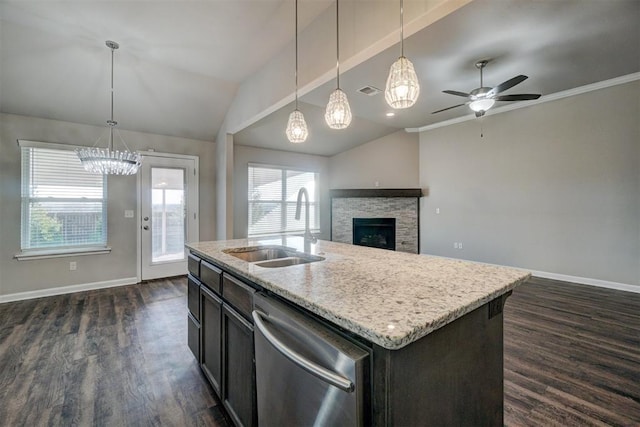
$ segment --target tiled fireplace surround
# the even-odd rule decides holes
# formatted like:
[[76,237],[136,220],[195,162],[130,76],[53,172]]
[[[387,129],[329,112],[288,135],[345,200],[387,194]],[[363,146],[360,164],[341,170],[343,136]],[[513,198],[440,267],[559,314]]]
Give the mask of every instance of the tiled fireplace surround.
[[421,189],[338,189],[330,191],[331,201],[331,241],[353,244],[353,218],[396,218],[396,250],[411,253],[419,253],[419,199],[422,195]]

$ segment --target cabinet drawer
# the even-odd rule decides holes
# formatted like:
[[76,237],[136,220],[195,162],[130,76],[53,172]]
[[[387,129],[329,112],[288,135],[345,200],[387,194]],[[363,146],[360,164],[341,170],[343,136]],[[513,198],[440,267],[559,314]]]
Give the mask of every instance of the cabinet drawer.
[[188,346],[190,350],[199,362],[200,360],[200,325],[198,321],[194,319],[192,315],[188,314],[187,318],[188,328]]
[[200,287],[200,282],[196,278],[191,275],[188,275],[188,297],[187,302],[189,311],[196,321],[200,321],[200,307],[199,303]]
[[197,278],[200,278],[200,258],[192,254],[188,254],[188,272]]
[[221,295],[221,284],[222,270],[211,264],[206,261],[202,260],[200,266],[200,278],[202,283],[212,290]]
[[253,309],[253,296],[256,291],[255,289],[237,279],[229,274],[225,273],[223,277],[223,298],[227,301],[241,314],[248,319],[251,320],[251,313]]

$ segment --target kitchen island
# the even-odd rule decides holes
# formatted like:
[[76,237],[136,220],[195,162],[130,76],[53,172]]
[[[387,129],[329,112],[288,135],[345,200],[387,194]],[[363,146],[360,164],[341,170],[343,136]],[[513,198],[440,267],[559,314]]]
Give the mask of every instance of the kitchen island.
[[[297,236],[267,240],[244,239],[193,243],[188,244],[192,257],[209,265],[223,278],[227,275],[248,289],[274,295],[370,349],[371,358],[363,422],[378,425],[462,425],[503,425],[502,307],[511,290],[528,279],[529,273],[521,270],[431,256],[409,254],[325,241],[312,245],[308,255],[319,257],[315,262],[267,269],[258,262],[249,262],[233,255],[250,247],[284,246],[303,252],[303,240]],[[244,319],[251,327],[251,302],[245,298],[240,304],[244,306]],[[202,364],[203,332],[199,329],[200,345],[196,355]],[[235,420],[238,425],[255,423],[256,419]],[[225,283],[220,279],[219,294],[224,297]],[[230,291],[230,306],[236,300],[235,291]],[[220,389],[224,402],[223,383]]]

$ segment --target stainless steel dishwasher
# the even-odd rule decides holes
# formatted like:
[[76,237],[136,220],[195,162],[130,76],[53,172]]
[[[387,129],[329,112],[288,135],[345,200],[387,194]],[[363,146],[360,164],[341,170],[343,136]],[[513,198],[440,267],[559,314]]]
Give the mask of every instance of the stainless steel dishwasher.
[[258,423],[260,427],[305,426],[361,426],[369,422],[369,414],[365,413],[365,399],[368,399],[369,352],[318,322],[276,299],[258,293],[254,300],[254,310],[252,314],[255,325],[255,345],[257,401],[258,405]]

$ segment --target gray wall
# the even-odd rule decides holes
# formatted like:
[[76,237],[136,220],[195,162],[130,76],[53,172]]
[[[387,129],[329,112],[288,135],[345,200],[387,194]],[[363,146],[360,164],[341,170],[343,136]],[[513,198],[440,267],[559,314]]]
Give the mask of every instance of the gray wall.
[[330,204],[328,186],[329,166],[328,168],[329,158],[322,156],[310,155],[244,146],[235,145],[233,156],[234,163],[233,172],[234,193],[233,197],[234,211],[234,219],[233,223],[234,231],[234,238],[243,238],[247,236],[248,222],[248,163],[261,163],[270,165],[287,166],[320,173],[320,210],[321,232],[319,238],[328,239],[330,234],[329,226]]
[[407,133],[402,130],[389,135],[369,142],[352,149],[331,157],[329,162],[330,172],[329,184],[331,189],[362,188],[375,188],[377,183],[380,188],[419,188],[419,135],[415,133]]
[[[423,132],[420,136],[420,184],[429,188],[429,196],[422,199],[421,216],[421,251],[426,253],[520,267],[546,272],[635,285],[640,285],[640,81],[629,83],[483,118],[484,138],[480,138],[480,121],[476,120]],[[453,249],[453,242],[463,242],[463,249]]]
[[[135,277],[137,273],[136,264],[136,242],[137,228],[135,219],[124,218],[124,209],[136,209],[136,177],[109,176],[108,181],[108,245],[112,247],[111,254],[80,256],[22,261],[15,260],[13,255],[20,252],[20,150],[17,144],[17,139],[64,143],[91,146],[106,128],[14,115],[0,114],[0,242],[0,295],[10,294],[59,287]],[[211,240],[215,238],[214,207],[214,143],[120,130],[121,134],[129,147],[134,150],[152,148],[159,152],[198,155],[200,164],[200,240]],[[77,261],[77,271],[69,271],[69,261]]]

